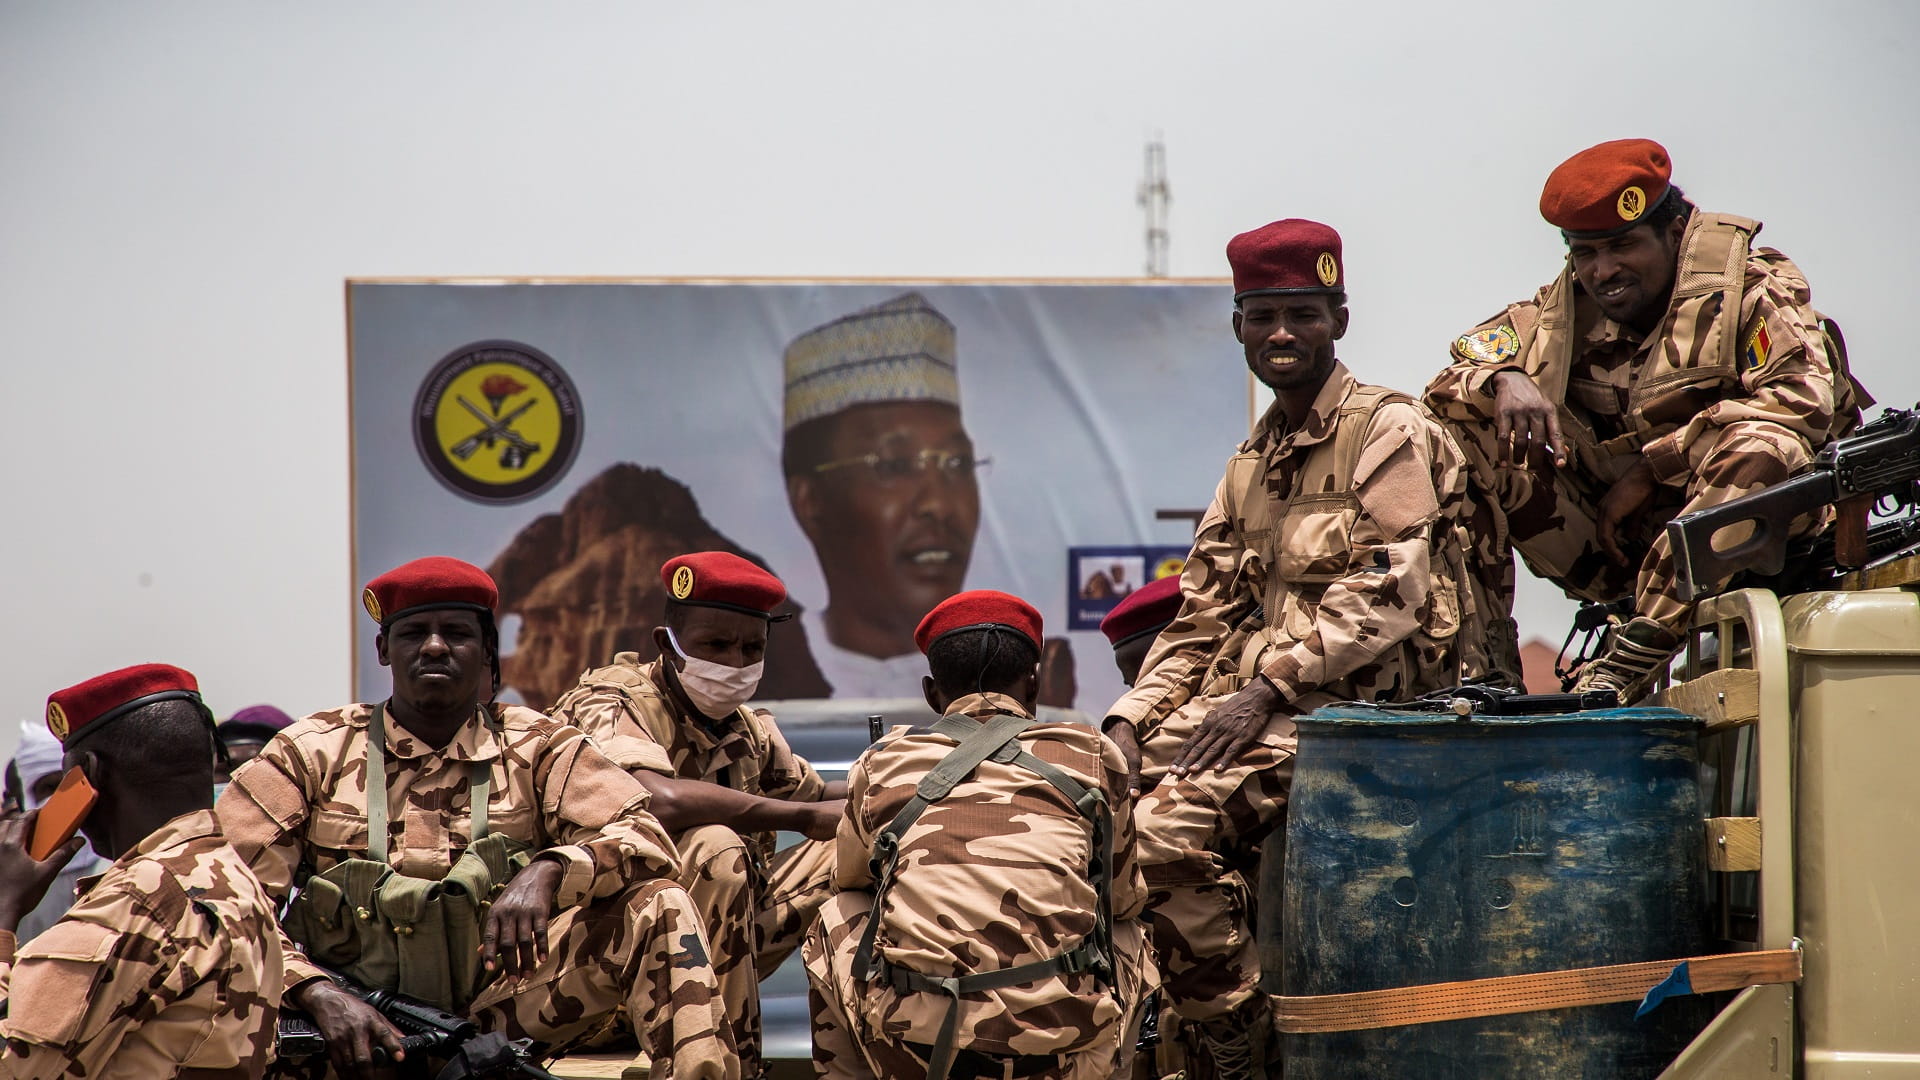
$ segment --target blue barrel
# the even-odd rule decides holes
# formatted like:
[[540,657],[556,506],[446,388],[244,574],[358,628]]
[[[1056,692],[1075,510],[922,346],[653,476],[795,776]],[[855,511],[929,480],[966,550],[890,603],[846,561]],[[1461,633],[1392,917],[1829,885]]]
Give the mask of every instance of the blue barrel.
[[[1323,995],[1699,955],[1706,951],[1704,836],[1697,775],[1700,720],[1666,708],[1616,709],[1544,716],[1488,717],[1397,711],[1356,705],[1325,708],[1302,720],[1285,844],[1285,886],[1280,903],[1279,941],[1262,941],[1263,955],[1282,961],[1264,972],[1266,990],[1290,996]],[[1287,1080],[1540,1077],[1655,1078],[1704,1026],[1712,1006],[1698,998],[1671,999],[1641,1022],[1626,1003],[1347,1032],[1284,1036]]]

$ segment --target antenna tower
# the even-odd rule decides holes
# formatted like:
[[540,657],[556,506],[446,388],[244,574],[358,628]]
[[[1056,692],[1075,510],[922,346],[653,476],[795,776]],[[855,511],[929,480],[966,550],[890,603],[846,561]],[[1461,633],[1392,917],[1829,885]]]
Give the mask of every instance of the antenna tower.
[[1147,144],[1145,152],[1145,175],[1138,188],[1137,202],[1144,209],[1146,218],[1146,277],[1163,278],[1168,275],[1168,250],[1169,246],[1168,213],[1171,197],[1166,175],[1165,149],[1162,137],[1157,133]]

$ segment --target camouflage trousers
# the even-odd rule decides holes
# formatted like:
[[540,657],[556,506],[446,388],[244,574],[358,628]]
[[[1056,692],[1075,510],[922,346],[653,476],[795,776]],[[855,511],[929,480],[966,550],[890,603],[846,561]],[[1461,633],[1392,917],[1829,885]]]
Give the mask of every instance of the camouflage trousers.
[[[536,1040],[561,1053],[606,1030],[621,1007],[633,1018],[656,1077],[739,1080],[740,1064],[690,897],[674,881],[653,878],[631,886],[614,896],[561,912],[548,923],[549,954],[520,986],[497,982],[474,1000],[468,1014],[483,1031]],[[328,1078],[335,1076],[324,1056],[297,1062],[278,1061],[267,1075],[277,1077]],[[380,1075],[399,1076],[398,1068],[389,1068]]]
[[763,876],[753,871],[748,844],[736,830],[724,825],[706,825],[685,830],[674,837],[683,865],[681,883],[692,898],[706,932],[723,1001],[740,1054],[744,1077],[757,1077],[763,1072],[762,1031],[758,984],[798,947],[808,924],[829,895],[833,861],[833,845],[824,841],[805,841],[777,853]]
[[[1806,441],[1781,426],[1766,421],[1738,421],[1696,441],[1690,451],[1691,472],[1684,487],[1659,485],[1650,505],[1621,525],[1619,545],[1630,564],[1620,567],[1603,552],[1597,540],[1602,498],[1639,458],[1632,456],[1609,458],[1577,445],[1566,467],[1557,469],[1537,455],[1526,467],[1495,467],[1496,437],[1491,426],[1449,425],[1471,463],[1477,514],[1490,513],[1495,520],[1470,531],[1476,544],[1467,559],[1476,601],[1490,605],[1492,619],[1510,618],[1514,593],[1512,550],[1517,549],[1531,570],[1579,599],[1606,601],[1632,594],[1636,613],[1678,633],[1686,630],[1692,606],[1679,598],[1674,556],[1664,531],[1666,523],[1679,514],[1720,504],[1787,479],[1812,459]],[[1791,535],[1805,536],[1825,527],[1829,515],[1811,515],[1795,521]]]
[[[1167,717],[1142,744],[1143,786],[1152,785],[1134,806],[1139,858],[1148,892],[1145,914],[1169,1007],[1186,1021],[1210,1021],[1237,1012],[1260,992],[1261,961],[1253,923],[1256,898],[1244,869],[1254,865],[1253,847],[1283,822],[1292,780],[1295,745],[1292,715],[1275,715],[1252,745],[1225,768],[1174,778],[1165,770],[1210,710],[1231,694],[1198,695]],[[1332,700],[1318,693],[1293,704],[1300,713]]]
[[563,912],[549,923],[550,954],[518,990],[498,982],[476,998],[469,1012],[481,1029],[534,1039],[560,1050],[604,1028],[617,1008],[623,1004],[657,1077],[739,1078],[740,1064],[694,906],[687,893],[672,881],[656,879],[635,884],[615,896]]
[[[867,988],[853,974],[853,962],[862,930],[871,914],[872,894],[862,891],[836,893],[822,909],[804,941],[814,1042],[815,1076],[831,1080],[924,1080],[933,1047],[892,1040],[865,1024],[859,1003]],[[1125,1006],[1124,1017],[1088,1046],[1062,1054],[1028,1055],[987,1054],[965,1049],[966,1029],[957,1033],[960,1045],[949,1080],[1030,1078],[1034,1080],[1105,1080],[1132,1076],[1135,1048],[1147,991],[1153,979],[1152,959],[1138,920],[1119,920],[1112,925],[1118,993]],[[944,999],[936,999],[927,1008],[944,1009]]]

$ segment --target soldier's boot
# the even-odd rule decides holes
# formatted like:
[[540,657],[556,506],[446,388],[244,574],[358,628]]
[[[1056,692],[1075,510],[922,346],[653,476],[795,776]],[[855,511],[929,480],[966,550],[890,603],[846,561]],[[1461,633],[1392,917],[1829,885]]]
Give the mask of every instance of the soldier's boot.
[[1653,677],[1662,671],[1682,642],[1680,635],[1645,617],[1636,617],[1613,628],[1604,651],[1599,656],[1581,667],[1573,689],[1577,692],[1608,689],[1616,691],[1623,705],[1634,703],[1644,696]]
[[1203,1021],[1182,1020],[1182,1033],[1186,1041],[1186,1080],[1263,1080],[1267,1075],[1272,1019],[1272,1013],[1265,994],[1256,994],[1255,998],[1223,1016]]

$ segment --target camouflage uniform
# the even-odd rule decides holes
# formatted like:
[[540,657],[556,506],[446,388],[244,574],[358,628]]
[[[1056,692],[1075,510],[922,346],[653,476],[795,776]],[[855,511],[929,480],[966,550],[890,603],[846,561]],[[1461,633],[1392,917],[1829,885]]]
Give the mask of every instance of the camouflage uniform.
[[[1409,397],[1362,384],[1337,363],[1300,427],[1291,430],[1277,401],[1233,460],[1201,524],[1183,576],[1181,613],[1157,637],[1134,688],[1107,712],[1134,723],[1141,746],[1144,795],[1135,806],[1141,861],[1150,893],[1146,911],[1170,1006],[1187,1021],[1215,1021],[1234,1013],[1256,1022],[1260,965],[1251,923],[1252,895],[1242,869],[1251,863],[1251,848],[1283,821],[1295,747],[1293,716],[1339,700],[1404,700],[1461,680],[1460,521],[1465,481],[1460,453],[1438,423]],[[1254,743],[1227,767],[1172,779],[1165,770],[1208,713],[1260,675],[1274,683],[1284,704]]]
[[[1826,334],[1801,270],[1774,248],[1748,248],[1757,222],[1695,211],[1683,235],[1674,301],[1660,326],[1645,336],[1604,316],[1567,271],[1553,283],[1455,340],[1451,363],[1428,386],[1424,399],[1458,439],[1469,462],[1476,511],[1489,515],[1488,527],[1477,528],[1470,564],[1477,599],[1503,620],[1513,605],[1515,547],[1533,570],[1578,598],[1605,601],[1632,594],[1637,614],[1669,632],[1684,631],[1692,607],[1678,597],[1674,560],[1663,526],[1678,514],[1716,505],[1787,478],[1810,461],[1813,452],[1858,425],[1860,400],[1849,378],[1836,376]],[[1540,454],[1521,467],[1497,465],[1494,376],[1501,371],[1523,371],[1557,406],[1569,464],[1557,469]],[[1618,567],[1598,547],[1599,504],[1613,484],[1643,460],[1661,485],[1646,511],[1623,523],[1620,546],[1633,563]],[[1794,532],[1803,535],[1826,524],[1824,515],[1800,519]]]
[[[671,845],[646,809],[647,793],[574,729],[519,706],[484,705],[489,724],[471,720],[437,751],[389,720],[385,734],[390,863],[399,873],[432,880],[443,878],[470,840],[469,766],[493,760],[489,831],[515,839],[565,866],[548,932],[551,951],[515,993],[502,981],[482,991],[468,1011],[483,1029],[538,1040],[559,1049],[590,1035],[624,1002],[659,1076],[738,1077],[738,1062],[692,904],[670,878],[679,871]],[[370,705],[360,704],[307,717],[286,729],[235,774],[219,805],[220,816],[237,848],[273,897],[285,897],[299,872],[323,873],[345,858],[368,857],[366,766]],[[287,991],[322,975],[284,936]]]
[[[672,837],[682,856],[681,882],[703,918],[716,972],[747,1076],[761,1069],[761,1028],[758,983],[798,946],[804,930],[828,895],[833,849],[823,841],[806,841],[775,854],[773,833],[740,834],[727,825],[709,824],[684,830]],[[590,671],[554,707],[550,714],[589,733],[609,758],[626,769],[715,784],[765,798],[797,802],[818,802],[826,784],[808,762],[793,753],[773,721],[743,706],[719,728],[705,718],[684,714],[661,685],[658,660],[642,665],[636,652],[617,653],[611,666]]]
[[77,902],[54,926],[15,951],[10,935],[0,934],[0,1073],[17,1080],[76,1075],[101,1080],[176,1076],[258,1078],[272,1057],[282,983],[282,957],[271,900],[228,842],[211,810],[174,817],[85,886]]
[[[987,760],[947,798],[932,804],[904,836],[877,951],[890,961],[926,974],[962,974],[1008,968],[1057,955],[1083,940],[1095,924],[1096,889],[1088,879],[1088,820],[1046,781],[1022,766]],[[850,775],[848,807],[837,837],[833,896],[808,934],[804,948],[814,1017],[816,1072],[829,1078],[922,1076],[948,1007],[947,998],[856,980],[852,960],[871,909],[873,841],[914,793],[916,784],[957,745],[945,735],[902,728],[862,755]],[[1113,815],[1111,906],[1118,987],[1103,987],[1090,973],[1056,976],[1000,990],[961,995],[958,1022],[961,1063],[984,1058],[1021,1076],[1100,1079],[1129,1074],[1148,959],[1136,917],[1144,900],[1131,819],[1124,811]],[[1104,794],[1114,808],[1126,806],[1125,768],[1116,748],[1085,726],[1051,722],[1031,727],[1017,737],[1024,749]],[[947,711],[980,719],[1002,712],[1028,716],[1010,697],[991,693],[960,698]]]

